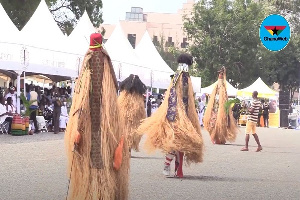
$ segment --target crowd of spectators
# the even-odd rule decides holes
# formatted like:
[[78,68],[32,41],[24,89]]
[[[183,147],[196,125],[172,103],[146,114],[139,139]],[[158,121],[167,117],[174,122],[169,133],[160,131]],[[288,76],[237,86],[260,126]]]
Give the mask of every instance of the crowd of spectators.
[[[36,86],[32,84],[25,84],[25,95],[27,102],[20,101],[20,106],[21,114],[24,114],[27,109],[31,110],[30,115],[30,120],[32,120],[34,132],[36,133],[40,132],[41,128],[39,126],[38,119],[43,119],[46,123],[46,127],[47,131],[52,131],[56,134],[64,130],[68,121],[68,108],[70,107],[71,89],[70,87],[65,88],[63,87],[57,87],[54,85],[50,88],[41,88],[40,86]],[[9,124],[8,133],[11,133],[11,125],[13,117],[17,112],[17,97],[16,88],[11,82],[6,90],[0,89],[0,123],[7,121]]]

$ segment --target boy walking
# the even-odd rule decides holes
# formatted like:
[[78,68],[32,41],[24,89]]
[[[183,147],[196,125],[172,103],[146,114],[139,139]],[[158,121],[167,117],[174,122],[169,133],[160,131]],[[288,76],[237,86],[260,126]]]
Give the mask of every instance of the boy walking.
[[245,147],[240,150],[243,151],[248,151],[248,145],[250,137],[249,134],[251,133],[255,139],[256,142],[258,146],[256,152],[260,152],[262,149],[258,136],[256,133],[256,126],[258,118],[258,116],[261,106],[261,102],[257,99],[258,93],[259,92],[255,91],[252,93],[253,101],[249,109],[250,114],[247,121],[246,128]]

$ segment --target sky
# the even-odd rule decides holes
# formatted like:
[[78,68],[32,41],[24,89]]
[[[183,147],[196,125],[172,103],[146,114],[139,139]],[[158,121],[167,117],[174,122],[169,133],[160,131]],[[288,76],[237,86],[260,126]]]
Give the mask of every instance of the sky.
[[115,24],[120,20],[124,20],[126,15],[126,12],[130,12],[131,11],[131,7],[142,7],[144,12],[149,12],[170,13],[175,13],[180,9],[182,8],[183,3],[187,2],[187,0],[102,0],[103,6],[103,16],[104,24]]

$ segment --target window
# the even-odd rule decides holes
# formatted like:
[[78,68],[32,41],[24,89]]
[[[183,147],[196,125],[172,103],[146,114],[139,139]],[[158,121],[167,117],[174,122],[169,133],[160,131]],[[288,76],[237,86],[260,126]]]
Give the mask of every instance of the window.
[[181,44],[181,48],[187,48],[189,44],[188,42],[187,44],[187,38],[183,38],[183,42]]
[[172,37],[168,37],[168,41],[167,39],[165,46],[168,47],[174,46],[174,42],[172,42]]
[[143,21],[146,22],[147,22],[147,14],[143,14]]
[[130,12],[126,12],[126,20],[130,20],[131,14]]
[[135,49],[136,39],[136,34],[128,34],[128,39],[133,48]]

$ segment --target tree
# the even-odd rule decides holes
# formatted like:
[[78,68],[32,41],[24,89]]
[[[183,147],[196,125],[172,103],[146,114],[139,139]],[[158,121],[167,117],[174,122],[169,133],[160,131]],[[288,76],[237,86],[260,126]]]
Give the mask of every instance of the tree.
[[184,25],[184,29],[192,43],[190,50],[196,61],[198,69],[203,81],[203,86],[208,85],[215,81],[217,76],[217,71],[224,65],[227,69],[227,78],[234,86],[243,87],[250,85],[259,75],[259,67],[252,62],[257,60],[257,47],[260,43],[259,36],[259,26],[263,18],[262,9],[259,5],[250,1],[238,0],[234,1],[224,0],[202,0],[195,4],[192,17],[185,19]]
[[[63,33],[70,34],[77,22],[80,18],[84,12],[86,10],[94,26],[97,27],[103,22],[102,17],[102,10],[101,12],[102,4],[101,0],[94,1],[96,0],[46,0],[49,9],[58,25]],[[0,0],[0,2],[6,11],[8,15],[19,30],[22,29],[33,14],[39,4],[41,0],[19,0],[15,1],[7,0]]]
[[266,9],[265,14],[267,16],[272,13],[278,13],[285,17],[289,23],[291,30],[291,37],[289,42],[287,46],[282,50],[278,52],[272,52],[267,50],[263,47],[260,47],[259,54],[265,70],[265,76],[269,77],[268,81],[279,82],[281,90],[289,91],[292,99],[295,91],[299,88],[300,84],[300,52],[299,48],[300,44],[300,21],[299,23],[300,15],[300,1],[289,1],[273,0],[263,6],[270,8],[271,9]]
[[176,71],[178,66],[177,59],[177,58],[180,54],[184,52],[184,49],[180,49],[177,47],[173,45],[168,45],[165,40],[162,34],[159,41],[158,42],[157,38],[153,38],[153,43],[155,46],[157,50],[163,59],[173,71]]

